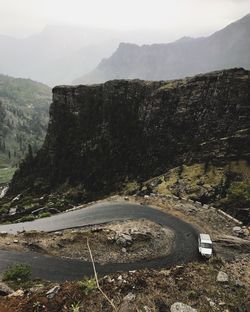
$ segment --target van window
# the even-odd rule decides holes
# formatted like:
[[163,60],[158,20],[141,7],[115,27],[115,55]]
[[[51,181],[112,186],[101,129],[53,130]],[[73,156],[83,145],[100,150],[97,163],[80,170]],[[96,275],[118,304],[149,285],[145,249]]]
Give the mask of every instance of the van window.
[[208,243],[201,243],[201,247],[204,248],[212,248],[212,245]]

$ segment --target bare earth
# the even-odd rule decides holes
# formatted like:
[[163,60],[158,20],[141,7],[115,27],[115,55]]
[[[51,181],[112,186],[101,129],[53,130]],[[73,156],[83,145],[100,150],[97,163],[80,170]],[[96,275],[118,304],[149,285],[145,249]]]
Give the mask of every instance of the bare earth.
[[108,224],[84,227],[79,229],[62,231],[53,233],[26,232],[15,235],[0,235],[0,249],[4,250],[27,251],[33,251],[66,258],[79,259],[90,261],[89,252],[87,246],[87,239],[88,239],[95,261],[104,264],[108,262],[131,262],[144,259],[149,259],[169,255],[174,239],[174,234],[171,230],[160,225],[147,220],[142,219],[140,220],[130,220],[108,223]]

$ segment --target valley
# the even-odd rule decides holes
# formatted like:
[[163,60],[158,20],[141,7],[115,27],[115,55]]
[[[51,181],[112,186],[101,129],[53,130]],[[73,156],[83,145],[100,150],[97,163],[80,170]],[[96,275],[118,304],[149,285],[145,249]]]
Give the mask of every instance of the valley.
[[[174,31],[165,29],[133,27],[129,29],[100,27],[98,23],[114,22],[109,3],[101,4],[72,1],[69,7],[63,0],[58,3],[50,2],[45,15],[46,1],[41,9],[44,21],[49,22],[54,10],[58,19],[72,16],[72,10],[78,11],[82,23],[65,25],[50,24],[31,36],[25,37],[20,27],[20,39],[0,34],[0,308],[0,312],[250,312],[250,59],[249,50],[250,14],[246,14],[247,1],[214,4],[203,2],[202,11],[195,21],[191,20],[201,8],[200,3],[190,0],[188,4],[188,18],[185,25],[184,4],[161,2],[165,9],[161,22],[161,6],[151,7],[147,25],[154,21],[153,10],[158,9],[157,22],[170,26],[181,18],[181,26],[186,33],[194,21],[192,36],[168,42],[169,31],[175,39]],[[133,8],[124,3],[116,27],[124,16],[132,27],[134,16],[141,23],[148,4],[139,7],[133,1]],[[18,11],[17,23],[25,10],[26,4],[22,3]],[[236,15],[227,12],[239,6],[241,10]],[[214,22],[207,23],[211,6]],[[33,9],[31,5],[25,14],[27,21]],[[216,17],[219,11],[224,11],[216,23]],[[34,19],[38,30],[40,18]],[[179,14],[170,14],[174,7]],[[194,31],[198,24],[200,31]]]

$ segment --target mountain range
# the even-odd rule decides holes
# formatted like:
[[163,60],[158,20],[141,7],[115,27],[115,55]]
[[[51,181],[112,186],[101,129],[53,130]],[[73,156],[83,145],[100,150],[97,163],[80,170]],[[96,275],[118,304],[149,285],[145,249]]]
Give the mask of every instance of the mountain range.
[[87,84],[103,82],[114,79],[132,79],[136,78],[148,80],[157,80],[176,79],[210,71],[238,67],[250,68],[250,13],[241,19],[229,25],[225,28],[207,37],[195,38],[197,39],[186,37],[182,38],[174,42],[165,44],[139,45],[127,43],[121,43],[113,55],[107,59],[103,59],[95,69],[86,75],[84,75],[74,81],[75,84]]
[[26,38],[18,39],[6,36],[0,35],[0,73],[14,77],[27,78],[44,83],[50,86],[54,86],[60,84],[69,84],[78,77],[94,69],[103,58],[108,57],[115,51],[121,41],[126,40],[130,42],[147,42],[151,38],[151,42],[160,42],[163,40],[167,40],[168,34],[161,31],[152,31],[148,33],[144,31],[117,31],[105,29],[97,29],[78,26],[62,25],[48,25],[40,32]]

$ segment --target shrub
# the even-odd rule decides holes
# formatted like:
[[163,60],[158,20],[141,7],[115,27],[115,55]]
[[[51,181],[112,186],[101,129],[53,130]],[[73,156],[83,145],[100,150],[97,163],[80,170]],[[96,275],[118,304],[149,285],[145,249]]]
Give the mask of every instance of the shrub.
[[43,212],[38,215],[39,218],[44,218],[52,216],[51,215],[51,213],[49,212]]
[[218,269],[220,269],[225,263],[225,261],[223,260],[224,259],[218,256],[213,256],[213,257],[209,259],[209,263],[214,267]]
[[24,216],[17,221],[21,222],[33,221],[37,218],[35,216],[31,215],[26,215],[28,216]]
[[84,279],[83,281],[79,281],[78,284],[79,287],[83,290],[86,295],[87,295],[92,291],[97,288],[96,282],[95,279]]
[[3,281],[26,281],[30,279],[31,275],[31,270],[30,266],[22,264],[17,264],[9,267],[3,274]]
[[232,184],[228,190],[228,195],[226,201],[229,206],[233,206],[237,208],[244,207],[248,207],[250,204],[250,184],[248,183],[240,182],[236,182]]

